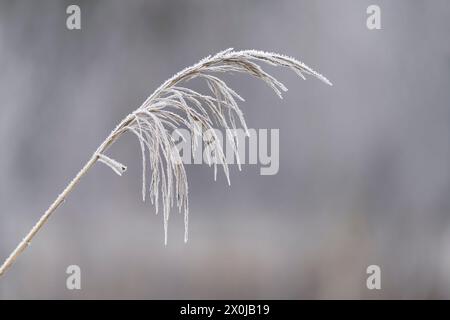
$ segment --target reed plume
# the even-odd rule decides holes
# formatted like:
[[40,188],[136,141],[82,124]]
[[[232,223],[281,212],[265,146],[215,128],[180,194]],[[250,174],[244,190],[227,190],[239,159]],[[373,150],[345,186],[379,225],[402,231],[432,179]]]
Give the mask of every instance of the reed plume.
[[[298,60],[281,54],[252,50],[235,51],[231,48],[207,57],[195,64],[181,71],[166,81],[143,102],[141,106],[124,118],[100,145],[84,166],[51,205],[0,268],[0,277],[26,248],[51,215],[62,203],[84,175],[88,172],[97,161],[104,163],[121,176],[126,170],[126,166],[104,154],[110,146],[126,132],[134,134],[138,139],[142,156],[142,197],[145,202],[147,195],[155,206],[156,214],[162,206],[164,225],[164,241],[167,245],[167,225],[170,210],[175,204],[184,215],[185,230],[184,241],[188,241],[188,183],[184,166],[174,140],[171,135],[171,131],[186,127],[193,137],[193,141],[209,132],[206,146],[212,156],[209,163],[214,166],[214,175],[217,175],[217,166],[221,165],[229,184],[229,171],[221,145],[212,127],[217,126],[224,129],[229,133],[240,125],[247,130],[243,113],[236,102],[245,100],[217,76],[222,73],[231,72],[248,74],[264,81],[282,99],[282,93],[288,89],[279,81],[262,69],[258,62],[275,66],[288,67],[304,80],[306,75],[311,75],[330,85],[330,81]],[[200,93],[182,85],[195,78],[204,79],[209,89],[209,93]],[[237,157],[237,148],[235,140],[231,137],[231,145]]]

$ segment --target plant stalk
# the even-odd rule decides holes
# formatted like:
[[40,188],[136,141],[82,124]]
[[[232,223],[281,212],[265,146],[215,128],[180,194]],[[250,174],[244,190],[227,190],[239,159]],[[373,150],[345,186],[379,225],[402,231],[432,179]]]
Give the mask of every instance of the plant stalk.
[[30,244],[32,240],[37,233],[43,226],[55,210],[64,202],[66,198],[78,183],[81,179],[89,170],[95,163],[98,159],[98,153],[96,152],[78,173],[72,181],[68,184],[64,190],[56,199],[29,232],[18,245],[15,249],[5,261],[0,268],[0,276],[2,276],[6,271],[14,262],[18,257]]

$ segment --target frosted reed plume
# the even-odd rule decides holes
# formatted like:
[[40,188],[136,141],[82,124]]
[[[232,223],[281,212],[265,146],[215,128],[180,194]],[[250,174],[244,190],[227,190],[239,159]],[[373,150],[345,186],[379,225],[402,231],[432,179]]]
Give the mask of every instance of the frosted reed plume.
[[[243,113],[236,102],[245,100],[216,75],[227,72],[245,73],[260,79],[273,89],[280,98],[287,89],[284,85],[261,68],[258,62],[276,66],[287,67],[305,80],[305,75],[311,75],[330,85],[332,84],[323,76],[296,59],[281,54],[252,50],[234,51],[230,48],[201,60],[192,66],[181,71],[165,82],[148,97],[141,106],[124,118],[103,142],[76,176],[56,199],[0,268],[0,276],[10,267],[20,253],[24,251],[34,237],[50,216],[66,198],[82,177],[98,161],[107,165],[117,174],[122,175],[126,170],[126,166],[105,155],[106,150],[124,133],[131,132],[138,138],[142,156],[142,197],[145,202],[147,195],[158,212],[161,205],[164,219],[164,242],[167,243],[167,228],[170,210],[175,204],[179,211],[184,213],[185,230],[184,241],[188,240],[188,184],[185,169],[171,133],[180,128],[187,128],[191,133],[192,141],[197,141],[197,137],[202,137],[209,157],[208,161],[210,166],[214,166],[214,178],[217,174],[217,166],[221,166],[229,183],[229,171],[221,144],[213,128],[223,128],[229,134],[240,125],[247,131]],[[194,77],[205,81],[209,89],[209,93],[201,93],[182,86]],[[239,163],[236,141],[231,135],[229,140]]]

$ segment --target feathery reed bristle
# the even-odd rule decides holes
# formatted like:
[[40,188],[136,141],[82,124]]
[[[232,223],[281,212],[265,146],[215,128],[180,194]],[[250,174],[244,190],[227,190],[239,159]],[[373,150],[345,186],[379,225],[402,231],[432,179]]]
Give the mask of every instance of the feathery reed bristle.
[[[213,129],[213,125],[223,129],[229,134],[237,127],[237,120],[244,129],[248,131],[243,113],[236,102],[245,100],[217,76],[216,73],[233,72],[249,74],[264,81],[280,98],[287,89],[282,83],[262,69],[256,62],[263,62],[273,66],[288,67],[303,79],[308,75],[314,76],[331,86],[331,81],[294,58],[283,55],[254,50],[235,51],[231,48],[208,57],[181,71],[165,82],[137,109],[125,119],[111,134],[111,140],[125,132],[131,132],[138,138],[141,149],[143,170],[142,175],[142,197],[145,202],[147,194],[147,167],[150,163],[149,196],[158,213],[161,200],[164,219],[165,243],[167,245],[167,226],[170,209],[174,203],[174,197],[180,213],[184,208],[185,222],[185,242],[188,238],[188,185],[185,169],[174,141],[169,130],[176,130],[182,126],[190,130],[193,141],[202,136],[205,132],[209,133],[209,142],[207,146],[215,157],[213,162],[215,175],[217,171],[217,164],[222,165],[228,183],[230,183],[229,170],[222,147]],[[203,94],[180,85],[194,78],[204,79],[211,93]],[[235,140],[230,136],[231,145],[237,157],[237,146]]]
[[[214,130],[213,124],[223,129],[229,134],[237,128],[236,117],[239,121],[241,126],[248,132],[243,113],[235,100],[245,100],[213,73],[236,72],[249,74],[262,80],[273,89],[281,99],[281,93],[288,90],[283,84],[262,69],[255,61],[263,62],[275,66],[288,67],[305,80],[305,74],[314,76],[328,84],[333,85],[325,77],[293,58],[274,53],[252,50],[234,51],[230,48],[201,60],[196,64],[181,71],[165,82],[137,109],[124,118],[101,144],[88,161],[55,200],[0,267],[0,276],[4,274],[17,258],[29,245],[33,238],[46,222],[54,211],[62,204],[81,179],[97,161],[104,163],[120,176],[127,168],[117,161],[106,156],[104,152],[125,132],[131,132],[137,136],[141,148],[143,169],[142,176],[142,195],[144,202],[147,194],[147,161],[150,165],[151,173],[149,196],[158,213],[160,188],[164,219],[165,244],[167,244],[167,231],[170,208],[174,206],[174,197],[180,212],[184,211],[185,234],[183,240],[188,241],[188,184],[185,169],[169,129],[177,130],[182,127],[189,129],[194,141],[207,132],[207,147],[215,160],[209,159],[209,165],[214,164],[214,177],[217,172],[217,164],[222,165],[228,183],[230,183],[228,166],[219,140]],[[203,94],[179,85],[194,78],[200,78],[206,81],[211,94]],[[231,136],[229,140],[239,163],[236,140]],[[148,150],[148,161],[146,154]]]

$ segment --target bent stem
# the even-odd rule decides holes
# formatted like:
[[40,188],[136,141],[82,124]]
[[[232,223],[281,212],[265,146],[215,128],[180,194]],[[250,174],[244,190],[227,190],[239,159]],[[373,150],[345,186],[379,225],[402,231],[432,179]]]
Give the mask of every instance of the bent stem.
[[55,210],[62,204],[81,179],[92,167],[99,159],[103,152],[112,145],[123,132],[117,130],[129,122],[129,117],[125,117],[119,124],[102,143],[91,157],[73,179],[59,195],[37,222],[0,267],[0,278],[15,261],[18,257],[30,244],[34,237],[47,221]]
[[0,267],[0,278],[15,261],[18,257],[30,244],[34,237],[47,221],[55,210],[62,204],[81,179],[101,157],[104,151],[110,147],[118,138],[123,132],[119,130],[130,121],[130,117],[127,115],[101,144],[96,151],[77,174],[55,200],[23,239]]
[[123,132],[119,130],[124,126],[127,125],[130,119],[127,115],[101,144],[96,151],[77,174],[55,200],[40,218],[37,222],[0,267],[0,278],[15,261],[18,257],[30,244],[34,237],[47,221],[55,210],[62,204],[81,179],[92,167],[100,158],[105,151],[114,143]]
[[2,276],[6,271],[14,262],[17,258],[30,244],[33,238],[46,222],[54,211],[64,202],[66,198],[78,183],[84,175],[85,175],[98,159],[99,155],[95,153],[78,173],[72,181],[68,184],[64,190],[56,199],[29,232],[5,261],[0,268],[0,276]]

